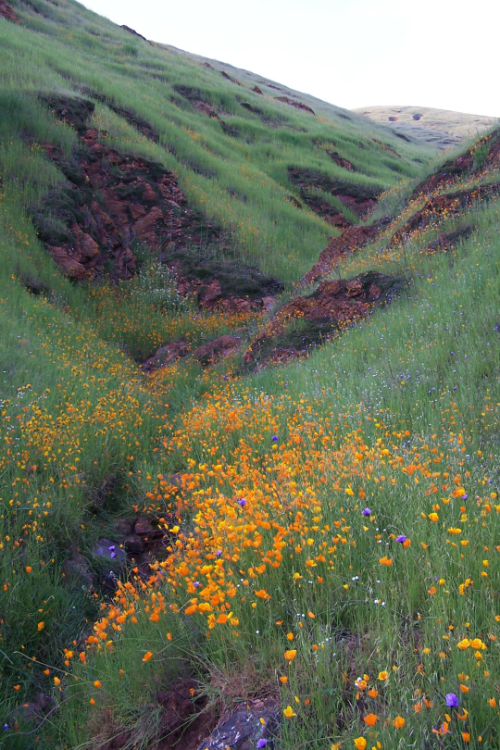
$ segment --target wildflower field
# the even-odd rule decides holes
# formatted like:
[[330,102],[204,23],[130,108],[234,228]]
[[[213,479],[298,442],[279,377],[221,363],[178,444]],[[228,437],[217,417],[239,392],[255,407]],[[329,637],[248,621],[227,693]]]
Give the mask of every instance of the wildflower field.
[[[315,115],[251,90],[259,81],[241,72],[239,86],[185,53],[139,41],[71,0],[12,2],[20,24],[0,18],[0,338],[0,413],[0,748],[7,750],[156,750],[200,748],[222,718],[241,707],[262,705],[273,714],[251,746],[280,750],[431,748],[500,748],[500,306],[500,228],[495,130],[441,157],[353,114],[348,128],[336,108],[302,96]],[[192,205],[224,230],[225,246],[189,248],[227,261],[227,236],[241,259],[284,281],[278,308],[298,294],[298,282],[339,229],[307,206],[311,193],[286,176],[291,164],[346,180],[346,170],[324,155],[333,143],[356,168],[350,182],[381,191],[368,222],[386,221],[375,240],[338,258],[329,275],[347,279],[370,269],[403,279],[394,300],[340,327],[303,357],[279,366],[244,367],[242,350],[204,368],[191,354],[202,344],[237,330],[247,344],[273,319],[271,310],[199,307],[195,294],[180,294],[159,253],[143,245],[140,269],[129,279],[103,275],[77,284],[66,277],[38,238],[32,210],[67,179],[47,156],[51,148],[73,159],[78,147],[78,131],[53,115],[36,95],[49,89],[77,98],[85,86],[100,94],[89,127],[114,148],[172,169]],[[139,366],[161,346],[184,341],[186,355],[150,373]],[[183,682],[189,685],[189,712],[175,725],[164,697]],[[188,87],[210,90],[214,116],[199,91],[193,112],[185,95]],[[470,166],[444,181],[449,159],[462,159]],[[154,126],[158,140],[142,135],[140,116]],[[117,113],[120,105],[136,112],[136,123]],[[38,65],[15,64],[20,49]],[[261,114],[239,105],[240,92]]]

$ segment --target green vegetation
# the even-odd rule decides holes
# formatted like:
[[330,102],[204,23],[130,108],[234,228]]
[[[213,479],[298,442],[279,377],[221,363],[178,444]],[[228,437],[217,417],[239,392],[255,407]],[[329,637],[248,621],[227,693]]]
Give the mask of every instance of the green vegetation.
[[[197,748],[223,715],[248,704],[278,708],[279,735],[266,745],[276,750],[389,747],[500,748],[499,463],[500,358],[498,164],[496,131],[431,164],[432,148],[403,140],[359,116],[220,65],[135,38],[69,0],[12,2],[20,24],[0,19],[0,410],[2,418],[0,457],[0,748],[4,750],[156,750]],[[148,161],[150,170],[174,172],[189,203],[216,232],[191,245],[130,243],[137,265],[133,276],[100,272],[80,283],[65,277],[38,236],[33,222],[41,212],[55,247],[88,221],[74,197],[78,179],[102,208],[105,199],[82,176],[80,156],[98,145]],[[335,329],[326,318],[293,320],[285,346],[321,339],[308,358],[252,372],[238,352],[205,369],[190,355],[196,347],[229,332],[251,342],[273,317],[251,305],[278,280],[286,285],[278,307],[296,296],[296,284],[338,230],[307,208],[306,198],[324,202],[345,222],[359,221],[361,201],[378,202],[367,221],[389,217],[374,242],[338,258],[330,277],[348,279],[370,270],[401,278],[396,298]],[[194,294],[181,294],[171,263],[180,262],[192,282],[218,278],[225,299],[235,292],[249,305],[199,307]],[[138,365],[160,347],[182,343],[183,356],[148,375]],[[75,113],[73,129],[46,105],[57,95]],[[177,724],[169,701],[181,682],[190,688]],[[304,103],[316,114],[273,99],[279,94]],[[354,168],[341,168],[329,153],[335,151]],[[122,199],[128,199],[138,185],[125,185]]]

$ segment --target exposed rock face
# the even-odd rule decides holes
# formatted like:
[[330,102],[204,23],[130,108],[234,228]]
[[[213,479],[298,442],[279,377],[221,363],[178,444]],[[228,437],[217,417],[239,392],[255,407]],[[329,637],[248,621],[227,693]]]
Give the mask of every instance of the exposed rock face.
[[122,30],[123,29],[129,33],[145,41],[149,41],[146,38],[136,31],[126,25],[121,25]]
[[147,373],[152,372],[166,365],[170,364],[186,355],[188,351],[188,346],[185,338],[178,341],[171,343],[159,348],[152,357],[142,364],[142,370]]
[[53,98],[46,101],[57,116],[73,125],[80,136],[81,146],[69,162],[58,148],[47,146],[46,151],[50,158],[56,162],[70,182],[71,187],[52,191],[42,205],[33,211],[33,217],[40,237],[46,244],[57,264],[71,278],[79,280],[102,274],[106,268],[117,278],[128,278],[136,271],[137,261],[131,248],[137,239],[153,250],[160,250],[165,243],[182,248],[200,241],[202,232],[204,240],[217,236],[217,230],[198,213],[190,208],[175,176],[161,165],[129,154],[122,153],[99,142],[97,130],[87,128],[86,124],[94,108],[93,103],[85,100]]
[[192,356],[202,364],[206,365],[214,363],[231,353],[240,348],[242,341],[240,336],[230,335],[224,335],[200,347],[194,351]]
[[318,260],[311,269],[302,279],[302,283],[313,283],[319,279],[328,275],[341,260],[342,258],[367,244],[375,239],[388,223],[388,218],[378,223],[370,226],[352,226],[344,230],[340,236],[331,238],[327,246],[321,253]]
[[255,362],[259,365],[275,361],[282,361],[308,353],[312,347],[329,338],[337,330],[364,316],[377,304],[388,302],[402,285],[404,280],[372,271],[360,275],[352,279],[340,279],[322,282],[316,291],[309,296],[297,297],[282,308],[275,317],[253,340],[244,356],[244,361],[247,365]]
[[452,183],[461,175],[478,173],[486,166],[498,165],[500,161],[500,130],[496,130],[490,135],[480,139],[476,147],[455,159],[447,161],[438,172],[430,176],[415,188],[413,195],[428,194],[433,193],[437,188]]
[[338,152],[329,150],[327,150],[327,153],[334,162],[339,166],[344,169],[348,171],[355,171],[353,164],[349,161],[341,156]]
[[[63,273],[75,280],[90,279],[105,273],[116,279],[127,279],[137,272],[138,264],[134,251],[136,241],[159,253],[158,259],[176,271],[179,293],[197,296],[200,306],[210,309],[220,307],[232,312],[262,309],[262,297],[279,292],[283,287],[282,283],[237,260],[229,262],[215,261],[210,250],[193,252],[191,248],[211,248],[213,244],[224,247],[224,240],[219,228],[190,207],[175,175],[159,164],[109,147],[95,129],[87,127],[95,107],[91,100],[56,96],[46,96],[41,99],[50,107],[55,115],[72,126],[79,136],[79,146],[68,160],[59,149],[45,144],[45,151],[61,170],[69,182],[69,187],[59,187],[50,192],[41,206],[32,207],[31,214],[40,236]],[[151,140],[158,141],[158,135],[142,117],[118,106],[105,97],[86,90],[87,94],[103,101]],[[194,102],[202,94],[197,90],[178,86],[179,92]]]
[[500,192],[500,182],[499,182],[436,196],[427,200],[423,208],[413,215],[406,224],[393,234],[390,244],[393,246],[409,238],[416,232],[436,222],[439,218],[459,213],[473,204],[476,200],[483,200]]
[[279,707],[275,701],[269,699],[267,700],[249,702],[244,708],[239,709],[223,720],[210,736],[198,746],[198,750],[252,750],[259,746],[259,740],[267,740],[265,747],[270,750],[274,748],[274,740],[279,729]]

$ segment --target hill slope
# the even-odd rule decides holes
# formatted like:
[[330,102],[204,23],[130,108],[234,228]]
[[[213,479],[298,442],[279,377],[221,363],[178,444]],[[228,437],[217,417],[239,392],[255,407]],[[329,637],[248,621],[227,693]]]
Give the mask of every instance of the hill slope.
[[[435,151],[416,148],[352,113],[307,98],[300,102],[294,93],[260,83],[259,94],[252,75],[231,70],[226,66],[208,63],[174,49],[148,43],[100,18],[73,2],[51,3],[37,0],[32,3],[12,2],[20,23],[2,22],[1,63],[7,88],[18,96],[46,96],[85,97],[95,105],[86,125],[96,131],[95,138],[121,150],[142,155],[177,173],[180,187],[190,205],[200,213],[206,225],[219,227],[221,249],[236,245],[244,260],[287,281],[299,278],[321,247],[332,226],[357,220],[359,196],[369,199],[396,183],[402,175],[412,175]],[[18,59],[27,54],[32,63],[28,77]],[[278,244],[283,249],[278,258],[268,250]],[[200,237],[192,240],[199,247]]]
[[402,134],[412,139],[435,146],[441,150],[448,149],[458,146],[462,142],[494,126],[498,118],[474,115],[426,107],[396,106],[389,107],[383,106],[378,107],[358,108],[352,111],[368,117],[372,121],[387,125],[393,132]]
[[1,1],[0,6],[0,409],[2,417],[0,451],[0,623],[2,750],[167,750],[252,746],[288,750],[300,747],[499,747],[499,471],[500,339],[498,214],[500,137],[497,129],[428,164],[436,149],[399,138],[386,128],[221,64],[143,41],[67,0]]

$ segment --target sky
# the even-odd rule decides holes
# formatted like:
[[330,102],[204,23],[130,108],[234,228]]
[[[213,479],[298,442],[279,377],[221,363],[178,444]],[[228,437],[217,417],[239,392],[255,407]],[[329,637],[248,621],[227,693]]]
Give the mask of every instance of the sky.
[[150,40],[168,44],[192,53],[234,65],[336,105],[350,109],[379,105],[424,106],[482,115],[500,116],[500,88],[496,82],[500,64],[498,34],[500,26],[500,0],[83,0],[83,5],[120,25],[128,25]]

